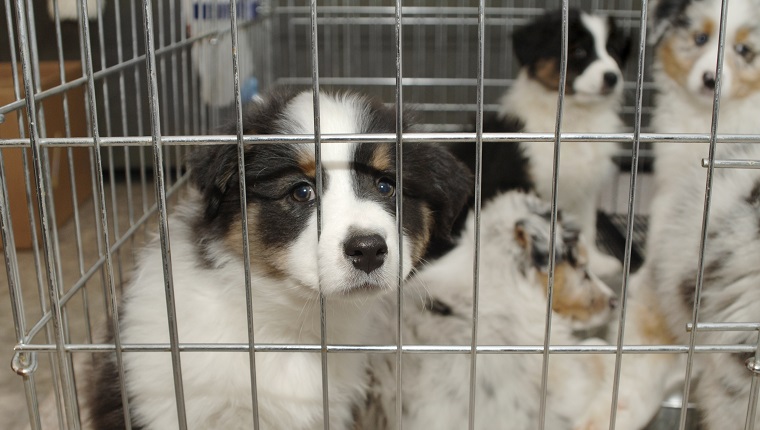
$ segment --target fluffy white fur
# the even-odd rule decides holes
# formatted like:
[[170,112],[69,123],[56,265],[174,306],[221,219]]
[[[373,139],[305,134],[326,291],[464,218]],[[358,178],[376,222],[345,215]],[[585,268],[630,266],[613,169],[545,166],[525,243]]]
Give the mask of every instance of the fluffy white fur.
[[[546,208],[536,197],[512,191],[496,198],[485,207],[482,213],[479,320],[479,345],[543,345],[547,299],[543,281],[529,261],[531,250],[518,245],[517,228],[534,229],[549,239],[549,221],[537,214],[535,208]],[[426,267],[407,283],[402,336],[405,344],[440,345],[470,345],[472,329],[472,270],[474,247],[474,223],[471,215],[461,240],[453,251]],[[411,354],[403,356],[403,427],[411,429],[461,429],[467,427],[468,411],[470,356],[466,354]],[[527,429],[538,425],[542,360],[541,354],[480,354],[477,362],[476,429]],[[551,355],[550,360],[546,429],[572,429],[576,420],[603,386],[605,373],[611,361],[602,355]],[[378,355],[372,358],[373,392],[370,398],[378,401],[391,424],[395,419],[394,356]],[[554,312],[551,340],[553,345],[580,344],[581,340],[573,334],[573,328],[604,323],[610,315],[610,308],[605,308],[583,324],[560,313]],[[591,274],[585,281],[568,280],[568,288],[575,288],[587,295],[598,294],[607,302],[613,295],[609,288]],[[378,336],[394,343],[395,327],[387,317],[377,326]],[[451,307],[451,315],[439,316],[424,307],[430,307],[429,295]],[[387,306],[391,315],[395,314],[394,301]],[[599,339],[589,339],[582,343],[601,343]],[[558,236],[562,237],[562,226],[558,226]]]
[[[686,324],[691,321],[707,169],[700,167],[701,160],[708,157],[708,144],[662,143],[655,144],[656,160],[655,168],[656,190],[650,214],[646,263],[632,283],[626,337],[626,344],[687,344]],[[721,322],[760,322],[760,274],[757,269],[760,253],[758,230],[759,209],[747,201],[760,178],[758,171],[717,169],[715,173],[705,258],[705,272],[700,321]],[[710,133],[713,93],[705,89],[702,78],[705,73],[714,73],[717,55],[717,25],[720,14],[720,0],[691,1],[685,12],[694,28],[682,29],[672,27],[668,21],[656,22],[652,35],[658,42],[654,73],[658,91],[652,125],[657,133]],[[737,35],[749,28],[747,42],[754,48],[760,47],[760,33],[756,30],[760,17],[760,1],[730,1],[727,19],[726,48],[718,133],[760,134],[760,92],[737,92],[741,79],[760,79],[760,61],[744,65],[735,50]],[[739,357],[725,354],[696,354],[694,375],[699,377],[699,384],[693,385],[692,399],[697,400],[708,430],[744,428],[751,373],[741,365]],[[656,411],[669,390],[679,387],[685,375],[684,358],[680,355],[628,355],[623,362],[621,392],[616,429],[642,429]],[[756,334],[736,332],[700,333],[697,344],[756,344]],[[717,145],[716,159],[760,159],[760,147],[727,143]],[[668,45],[684,58],[689,58],[692,65],[684,75],[668,73],[662,51]],[[694,30],[705,19],[716,23],[708,43],[700,49],[693,47]],[[592,413],[585,429],[607,429],[609,411],[600,408]],[[759,415],[754,426],[760,425]]]
[[[612,142],[561,142],[558,199],[559,208],[571,215],[580,223],[584,236],[588,239],[591,267],[598,275],[610,275],[620,271],[621,265],[617,259],[598,250],[595,244],[596,230],[596,209],[601,189],[614,176],[615,166],[611,159],[619,145]],[[599,17],[582,13],[581,18],[584,24],[595,37],[596,49],[599,58],[588,66],[574,81],[573,93],[565,96],[562,132],[593,133],[616,133],[625,130],[619,115],[621,107],[623,85],[619,83],[615,86],[613,94],[602,95],[602,77],[605,72],[615,72],[618,76],[618,82],[622,82],[622,74],[618,65],[604,48],[607,32],[607,22]],[[529,76],[528,72],[523,67],[512,88],[501,98],[499,116],[509,115],[519,118],[525,123],[524,132],[546,133],[555,131],[558,92],[547,88]],[[551,197],[553,160],[553,142],[528,142],[523,144],[530,161],[530,172],[537,191],[543,198]]]
[[[352,190],[348,159],[348,144],[323,145],[322,157],[331,181],[322,199],[324,221],[321,239],[317,248],[316,214],[312,215],[307,228],[287,252],[289,272],[284,279],[275,279],[252,268],[253,320],[256,343],[297,344],[320,344],[320,324],[317,283],[319,279],[327,297],[327,340],[337,344],[357,344],[363,341],[370,326],[373,296],[355,291],[346,296],[347,288],[372,281],[378,285],[394,285],[398,263],[395,219],[377,204],[357,200]],[[212,250],[214,267],[199,267],[193,233],[186,220],[197,211],[197,197],[193,197],[170,221],[173,272],[179,341],[183,343],[248,343],[243,266],[241,258],[220,246]],[[186,352],[181,354],[185,400],[189,427],[193,429],[252,429],[252,407],[248,353],[237,352]],[[260,422],[265,429],[321,429],[323,420],[321,362],[319,353],[256,353],[256,364]],[[169,341],[161,257],[158,243],[154,243],[139,256],[137,274],[125,294],[121,325],[122,343],[165,343]],[[170,356],[165,353],[125,353],[124,360],[129,391],[133,396],[131,412],[148,429],[177,429],[176,408]],[[350,428],[351,405],[363,396],[366,383],[364,356],[357,354],[330,354],[328,361],[331,429]],[[385,236],[389,251],[385,265],[370,275],[355,269],[347,263],[340,245],[351,228],[369,230]],[[363,114],[351,100],[321,96],[322,133],[355,133],[356,116]],[[286,116],[306,133],[314,132],[310,92],[293,99]],[[407,257],[404,262],[404,276],[411,270],[411,264]],[[404,255],[409,256],[411,251],[405,242]],[[357,293],[363,306],[356,306]]]

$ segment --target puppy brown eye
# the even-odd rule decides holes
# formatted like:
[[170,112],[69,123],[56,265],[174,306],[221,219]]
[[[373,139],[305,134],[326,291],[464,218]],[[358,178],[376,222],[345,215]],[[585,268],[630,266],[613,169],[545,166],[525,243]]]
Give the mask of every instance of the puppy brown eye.
[[753,50],[748,46],[744,44],[737,44],[734,48],[737,53],[738,54],[743,57],[749,61],[751,61],[749,59],[753,58],[754,54]]
[[307,202],[311,201],[315,199],[315,194],[313,189],[311,185],[307,184],[298,184],[291,192],[291,196],[295,201],[300,202]]
[[573,56],[578,59],[582,59],[586,57],[588,55],[586,50],[582,48],[575,48],[572,53]]
[[698,46],[702,46],[707,43],[709,39],[709,35],[705,33],[697,33],[694,37],[695,44]]
[[376,187],[378,191],[382,196],[387,197],[392,197],[395,193],[395,185],[390,179],[386,178],[382,178],[377,181]]

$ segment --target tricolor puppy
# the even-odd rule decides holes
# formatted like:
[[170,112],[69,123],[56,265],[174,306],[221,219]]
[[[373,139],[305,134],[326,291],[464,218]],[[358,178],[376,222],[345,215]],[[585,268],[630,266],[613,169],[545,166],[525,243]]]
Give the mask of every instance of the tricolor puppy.
[[[403,238],[397,235],[395,204],[396,186],[395,143],[326,143],[322,145],[322,235],[317,235],[316,165],[313,144],[252,144],[245,147],[245,166],[254,336],[258,344],[320,344],[319,289],[326,296],[327,342],[339,344],[364,343],[376,299],[396,287],[400,257],[404,277],[408,276],[424,257],[431,242],[447,240],[451,222],[470,195],[470,172],[447,152],[430,144],[405,144],[403,172]],[[181,343],[248,344],[248,338],[237,146],[205,146],[190,158],[192,193],[169,220],[177,326]],[[188,426],[193,429],[250,429],[254,425],[248,352],[182,352],[181,367]],[[258,412],[263,429],[320,429],[323,421],[321,361],[319,353],[256,353]],[[131,428],[160,430],[178,428],[171,357],[165,352],[125,352],[124,361]],[[123,344],[167,343],[169,339],[160,247],[156,240],[141,253],[135,273],[120,305],[120,331]],[[321,132],[326,134],[395,132],[395,110],[358,94],[324,94],[320,94]],[[313,134],[313,93],[274,93],[255,103],[244,119],[245,134]],[[327,358],[331,428],[350,429],[353,407],[364,398],[366,381],[364,354],[332,354]],[[125,428],[115,358],[110,355],[100,357],[90,398],[95,429]]]
[[[649,233],[645,263],[632,281],[625,343],[636,345],[663,344],[688,344],[689,338],[685,328],[692,319],[698,268],[706,172],[700,161],[708,156],[708,145],[659,142],[655,144],[655,194],[649,214]],[[654,77],[658,92],[652,122],[653,131],[665,133],[710,133],[721,10],[720,0],[660,0],[651,3],[651,40],[655,52]],[[755,171],[716,168],[712,190],[713,196],[705,246],[703,293],[701,297],[700,322],[760,322],[760,276],[757,263],[760,259],[758,224],[760,217],[760,175]],[[728,2],[718,132],[734,134],[760,134],[760,59],[760,1],[740,0]],[[707,430],[744,428],[752,375],[745,366],[750,354],[694,354],[694,374],[700,382],[692,386],[691,400],[696,400]],[[680,390],[685,372],[685,361],[680,356],[657,354],[653,355],[631,355],[623,361],[620,398],[617,414],[617,430],[644,428],[670,390]],[[756,333],[727,331],[698,334],[697,344],[737,344],[756,345]],[[723,143],[717,145],[716,159],[760,159],[760,150],[754,145]],[[588,429],[608,428],[609,407],[605,404],[589,421]]]
[[[543,344],[547,298],[550,226],[549,205],[533,195],[514,191],[501,194],[485,204],[482,212],[479,290],[478,345],[534,346]],[[403,318],[403,342],[410,344],[435,345],[470,345],[472,332],[474,223],[471,215],[460,240],[451,252],[421,269],[405,286],[406,297]],[[403,427],[413,429],[467,429],[470,379],[470,356],[461,354],[410,354],[403,358]],[[477,368],[475,424],[478,429],[528,429],[538,424],[542,370],[542,354],[480,354]],[[608,321],[617,300],[611,290],[588,270],[586,253],[577,229],[561,222],[557,227],[555,278],[553,304],[552,345],[574,345],[583,342],[573,331],[599,326]],[[602,388],[605,373],[613,361],[602,355],[552,355],[550,363],[546,428],[570,430]],[[363,420],[364,428],[382,428],[395,417],[395,358],[391,355],[374,355],[371,360],[372,385]],[[395,342],[395,319],[386,317],[377,327],[378,334],[386,336],[385,342]],[[392,316],[396,309],[391,305],[388,310]],[[584,342],[599,343],[598,339]]]
[[[621,68],[628,55],[629,45],[628,39],[611,18],[593,15],[571,8],[569,16],[568,64],[562,132],[606,133],[623,131],[623,124],[619,116],[623,91],[623,79]],[[487,122],[484,130],[490,132],[518,131],[544,133],[554,133],[559,89],[562,23],[560,11],[550,11],[513,33],[513,47],[521,66],[519,74],[511,88],[502,96],[496,120]],[[590,267],[599,275],[614,274],[622,267],[618,260],[599,251],[594,244],[596,235],[596,208],[601,188],[616,171],[611,158],[618,145],[608,142],[563,142],[561,148],[558,200],[561,209],[576,219],[589,243]],[[524,169],[503,169],[513,163],[504,157],[514,157],[508,153],[492,154],[500,144],[486,144],[484,174],[489,176],[488,169],[498,170],[507,176],[519,175],[523,177],[502,179],[503,183],[496,181],[497,191],[505,191],[512,184],[524,184],[532,182],[535,190],[542,198],[549,199],[552,187],[553,144],[549,142],[527,142],[519,144],[519,149],[527,160],[528,167]]]

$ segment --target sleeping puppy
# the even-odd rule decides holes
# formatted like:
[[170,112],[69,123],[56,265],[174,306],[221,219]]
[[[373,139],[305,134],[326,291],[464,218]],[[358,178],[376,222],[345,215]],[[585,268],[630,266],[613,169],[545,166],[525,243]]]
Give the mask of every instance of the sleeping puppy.
[[[468,170],[444,150],[429,144],[404,144],[403,238],[398,238],[395,215],[395,143],[325,143],[321,151],[323,183],[321,236],[317,234],[314,144],[254,144],[245,147],[245,165],[254,333],[257,344],[320,344],[319,290],[326,296],[327,341],[332,344],[361,344],[365,339],[376,299],[397,287],[401,241],[403,277],[408,276],[424,257],[432,240],[446,240],[454,216],[459,213],[469,195],[471,182]],[[192,193],[169,220],[177,326],[181,343],[248,344],[237,149],[235,145],[204,146],[190,158]],[[192,429],[251,429],[253,415],[248,352],[182,352],[181,366],[188,425]],[[321,359],[319,353],[258,352],[256,356],[258,411],[262,429],[320,429],[323,421]],[[169,343],[160,243],[156,240],[140,254],[132,282],[125,291],[120,307],[120,337],[124,344]],[[166,352],[127,352],[123,354],[132,429],[176,429],[178,424],[171,359]],[[325,133],[395,133],[395,110],[359,94],[320,94],[321,130]],[[314,134],[312,92],[274,92],[252,106],[244,120],[245,134]],[[350,429],[353,405],[363,398],[366,385],[365,356],[360,354],[331,354],[327,360],[331,429]],[[90,395],[94,429],[125,428],[115,357],[111,354],[100,354]]]
[[[568,66],[562,132],[607,133],[623,131],[623,124],[619,116],[623,90],[622,66],[629,53],[629,40],[611,19],[571,9],[569,15]],[[484,132],[521,132],[554,133],[555,127],[560,71],[561,39],[561,11],[550,11],[513,33],[513,47],[522,68],[513,85],[501,98],[498,115],[484,121]],[[590,266],[600,276],[618,273],[622,266],[618,260],[599,251],[595,245],[596,231],[596,208],[602,186],[610,180],[616,169],[611,158],[617,148],[617,144],[606,142],[563,142],[561,147],[558,198],[559,207],[577,220],[588,243]],[[512,189],[532,188],[544,199],[550,199],[552,187],[553,142],[525,142],[518,144],[485,143],[484,148],[484,198],[495,193]],[[474,152],[471,146],[458,152]]]
[[[655,147],[655,194],[650,211],[645,263],[631,286],[625,344],[688,344],[689,336],[685,329],[692,319],[698,266],[706,172],[700,161],[708,156],[708,144],[656,142]],[[660,0],[650,3],[651,28],[650,34],[655,53],[654,76],[658,91],[652,121],[653,131],[667,133],[709,133],[711,125],[721,0]],[[760,322],[760,276],[757,263],[760,259],[758,224],[760,217],[760,176],[756,170],[715,169],[711,208],[707,234],[700,322]],[[760,134],[760,58],[760,1],[742,0],[728,3],[720,111],[718,133]],[[700,380],[691,390],[691,400],[696,400],[707,430],[744,428],[752,375],[746,368],[746,360],[754,354],[695,354],[693,375]],[[620,399],[616,429],[642,429],[671,390],[680,391],[685,373],[684,355],[635,355],[626,355],[623,361]],[[728,331],[698,334],[697,344],[757,344],[757,333]],[[719,142],[716,149],[716,159],[760,159],[758,146]],[[609,412],[608,408],[592,413],[587,429],[608,429]],[[760,415],[753,425],[760,426]]]
[[[547,295],[550,226],[549,206],[531,194],[511,192],[497,196],[485,205],[482,214],[478,345],[543,346]],[[406,283],[402,336],[405,344],[470,346],[472,334],[474,223],[471,215],[460,241],[450,253],[423,268]],[[403,427],[413,429],[467,429],[470,361],[469,354],[432,354],[408,354],[403,357]],[[476,403],[476,429],[525,429],[537,426],[541,388],[542,354],[509,353],[505,354],[480,354],[477,362]],[[577,230],[562,222],[557,228],[556,259],[551,344],[556,345],[574,345],[584,342],[572,332],[602,325],[608,321],[617,301],[611,290],[587,269],[587,253]],[[550,356],[550,365],[546,429],[571,429],[601,386],[612,358],[601,355],[563,355]],[[364,428],[384,428],[395,418],[395,356],[376,354],[371,360],[371,388],[363,419]],[[395,342],[395,318],[384,318],[378,326],[376,335],[391,343]],[[394,301],[388,307],[388,314],[395,315]]]

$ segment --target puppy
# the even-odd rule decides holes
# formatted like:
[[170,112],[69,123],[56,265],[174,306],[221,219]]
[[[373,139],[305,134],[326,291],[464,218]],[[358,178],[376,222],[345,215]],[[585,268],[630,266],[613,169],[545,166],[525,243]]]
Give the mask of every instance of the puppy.
[[[516,191],[499,195],[485,205],[482,214],[478,345],[543,345],[547,297],[550,228],[549,206],[535,196]],[[405,344],[470,346],[472,330],[474,223],[471,215],[460,241],[453,250],[438,260],[423,267],[416,276],[407,281],[402,336]],[[460,429],[467,427],[468,411],[470,356],[458,354],[408,354],[403,357],[403,428]],[[478,429],[525,429],[537,426],[541,388],[542,354],[480,354],[477,368],[475,424]],[[617,302],[611,290],[587,269],[587,256],[577,230],[560,223],[557,228],[556,259],[551,343],[557,346],[581,343],[572,331],[599,326],[607,322]],[[546,429],[570,429],[604,382],[603,376],[611,360],[601,355],[551,355]],[[382,428],[395,417],[395,356],[377,355],[372,358],[371,376],[373,382],[367,404],[364,428]],[[395,320],[387,317],[378,327],[378,333],[386,337],[385,342],[395,342]],[[392,316],[395,312],[393,303],[387,309]]]
[[[629,41],[612,19],[588,14],[572,8],[569,13],[568,65],[562,132],[623,132],[623,124],[619,116],[623,91],[622,66],[629,53]],[[485,132],[554,132],[555,127],[560,71],[561,39],[561,11],[551,11],[513,33],[513,47],[522,68],[513,85],[502,97],[497,117],[484,122]],[[561,146],[558,197],[559,207],[579,221],[584,236],[587,240],[591,268],[599,275],[614,274],[620,270],[622,264],[618,260],[599,251],[595,245],[596,231],[596,208],[601,188],[616,171],[611,158],[617,147],[615,143],[563,142]],[[484,145],[484,174],[487,178],[491,169],[509,177],[492,184],[493,192],[505,191],[515,184],[518,190],[530,185],[542,198],[547,199],[552,195],[553,142],[527,142],[519,144],[519,149],[497,149],[505,144],[491,143]],[[506,169],[514,157],[527,159],[527,167],[516,169]],[[518,152],[516,156],[503,151]],[[488,190],[488,180],[483,191]]]
[[[252,144],[245,147],[245,165],[254,333],[257,344],[320,344],[319,289],[326,297],[327,341],[333,344],[361,344],[370,326],[374,300],[397,284],[401,241],[403,278],[424,258],[430,241],[446,239],[452,220],[465,204],[471,186],[467,169],[444,150],[429,144],[404,145],[403,238],[398,238],[395,215],[395,143],[325,143],[321,151],[323,186],[321,235],[317,235],[314,144]],[[192,193],[169,220],[177,326],[181,343],[248,344],[237,146],[225,145],[200,148],[190,160]],[[181,365],[188,425],[193,429],[250,429],[253,416],[248,352],[182,352]],[[258,409],[262,429],[320,429],[323,421],[321,362],[320,353],[256,353]],[[132,429],[177,429],[177,409],[170,355],[156,352],[127,352],[123,354]],[[156,240],[141,253],[132,282],[126,290],[120,308],[121,341],[125,344],[165,343],[169,341],[160,248]],[[323,93],[319,96],[322,133],[391,133],[395,131],[395,110],[360,95]],[[313,93],[275,92],[254,104],[244,120],[245,134],[313,134]],[[331,354],[327,362],[331,428],[346,429],[352,424],[351,408],[363,397],[366,383],[365,358],[362,354]],[[124,428],[115,357],[109,354],[98,359],[90,399],[96,429]]]
[[[655,193],[650,212],[646,262],[632,282],[626,333],[626,344],[688,344],[687,323],[691,322],[695,295],[705,187],[706,170],[701,167],[701,158],[708,158],[708,145],[658,142],[655,146]],[[660,0],[651,4],[652,27],[650,33],[655,55],[653,71],[658,91],[652,124],[655,132],[676,133],[710,133],[721,2],[717,0]],[[760,259],[758,224],[760,217],[760,177],[755,170],[715,169],[706,247],[700,322],[760,322],[757,263]],[[729,2],[718,131],[722,133],[760,133],[760,60],[755,54],[760,48],[760,2],[753,0]],[[691,399],[697,401],[707,430],[744,428],[751,375],[744,362],[751,355],[695,354],[693,375],[699,377],[699,383],[692,386]],[[628,355],[623,362],[617,429],[640,429],[654,415],[668,391],[679,388],[686,373],[683,355]],[[718,332],[698,334],[697,344],[756,344],[756,334],[745,332]],[[760,159],[757,146],[726,143],[717,145],[716,159]],[[607,428],[609,410],[599,410],[588,421],[588,428]]]

